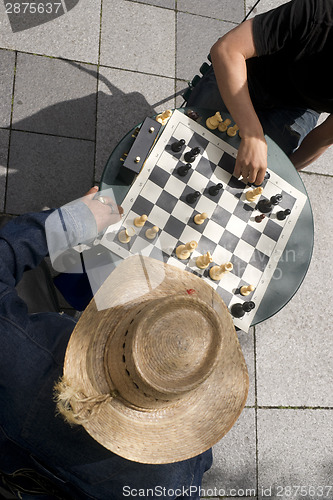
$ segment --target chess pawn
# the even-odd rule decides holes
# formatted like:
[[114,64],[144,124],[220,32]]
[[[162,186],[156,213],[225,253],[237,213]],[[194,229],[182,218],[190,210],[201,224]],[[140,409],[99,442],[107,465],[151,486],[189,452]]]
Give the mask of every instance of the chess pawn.
[[228,128],[227,131],[227,135],[231,137],[232,137],[236,136],[237,132],[239,129],[239,128],[236,124],[233,126]]
[[169,109],[170,110],[166,110],[162,113],[156,116],[155,120],[160,123],[161,123],[163,127],[167,122],[172,114],[172,111]]
[[196,258],[196,266],[201,269],[206,269],[212,261],[213,260],[211,255],[209,251],[207,253]]
[[263,192],[263,188],[259,186],[260,187],[257,187],[252,190],[247,191],[246,193],[246,197],[247,201],[252,202],[254,202]]
[[206,126],[211,130],[215,130],[222,121],[222,119],[220,113],[221,112],[216,112],[216,113],[214,116],[210,117],[206,120]]
[[144,225],[148,218],[147,215],[142,215],[140,216],[135,218],[134,221],[134,225],[137,227],[142,227]]
[[155,238],[159,230],[159,228],[158,226],[154,226],[151,228],[147,229],[145,234],[146,238],[151,239],[151,240]]
[[197,248],[198,244],[198,243],[194,241],[190,241],[192,242],[189,242],[184,245],[179,245],[176,249],[176,256],[181,260],[185,260],[189,258],[191,253]]
[[240,294],[244,296],[247,296],[254,291],[255,287],[253,285],[249,285],[247,286],[242,286],[240,289]]
[[200,225],[205,221],[208,217],[207,213],[203,212],[205,213],[198,214],[194,216],[194,220],[195,224]]
[[220,132],[224,132],[229,128],[227,127],[231,124],[231,120],[229,119],[227,119],[225,120],[218,125],[218,129]]
[[231,262],[227,262],[229,263],[223,264],[220,266],[214,266],[209,270],[209,274],[211,279],[216,281],[221,279],[226,272],[230,272],[233,268],[233,264]]
[[129,227],[129,228],[123,230],[119,232],[118,237],[119,241],[122,243],[129,243],[130,240],[133,235],[134,237],[135,231],[133,227]]

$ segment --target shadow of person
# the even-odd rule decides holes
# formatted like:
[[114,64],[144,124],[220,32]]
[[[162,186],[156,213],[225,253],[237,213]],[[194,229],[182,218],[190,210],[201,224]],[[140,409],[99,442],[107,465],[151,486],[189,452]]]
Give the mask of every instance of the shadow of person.
[[[82,78],[85,83],[87,74],[104,85],[106,91],[100,91],[75,99],[62,101],[47,107],[27,117],[13,122],[10,145],[9,172],[7,186],[6,213],[16,214],[41,210],[44,206],[57,207],[80,197],[100,178],[106,163],[113,149],[125,134],[148,116],[157,114],[154,108],[141,93],[136,91],[125,93],[106,78],[87,66],[72,62],[62,60],[64,76],[71,81]],[[73,74],[68,74],[68,65],[73,68]],[[19,106],[21,102],[14,99],[14,106]],[[67,87],[64,83],[64,95]],[[57,66],[57,72],[62,68]]]

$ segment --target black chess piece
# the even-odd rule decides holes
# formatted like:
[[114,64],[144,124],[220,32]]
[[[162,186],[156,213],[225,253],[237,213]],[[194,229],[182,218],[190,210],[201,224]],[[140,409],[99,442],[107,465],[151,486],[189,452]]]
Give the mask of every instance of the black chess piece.
[[181,151],[185,144],[185,140],[183,139],[180,140],[175,142],[171,145],[171,147],[172,151],[177,153]]
[[255,304],[252,300],[247,302],[241,303],[236,303],[232,305],[231,310],[231,314],[236,318],[242,318],[245,314],[246,312],[250,312],[251,310],[255,308]]
[[268,199],[263,199],[259,201],[256,208],[262,213],[267,213],[271,211],[273,207],[273,206],[279,204],[282,199],[282,195],[281,194],[277,194],[277,195],[271,197],[269,201]]
[[198,147],[194,147],[196,148],[193,148],[189,151],[184,154],[184,158],[187,163],[193,163],[200,152],[200,148]]
[[182,166],[178,167],[177,172],[179,176],[183,176],[187,175],[188,172],[191,168],[191,164],[187,163],[186,165],[180,165]]
[[217,185],[211,186],[208,190],[208,191],[211,196],[215,196],[218,195],[218,194],[223,187],[222,183],[218,183]]
[[200,192],[198,191],[194,191],[196,192],[189,193],[186,197],[186,201],[190,204],[191,204],[195,203],[199,196],[200,196]]
[[290,209],[285,209],[287,210],[282,210],[278,212],[277,213],[276,215],[278,220],[285,220],[288,215],[290,215],[291,211]]

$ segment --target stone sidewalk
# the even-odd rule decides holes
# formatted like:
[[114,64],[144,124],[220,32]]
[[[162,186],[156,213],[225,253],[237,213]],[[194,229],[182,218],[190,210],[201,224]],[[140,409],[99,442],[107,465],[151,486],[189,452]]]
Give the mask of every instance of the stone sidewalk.
[[[183,102],[178,94],[196,74],[217,38],[241,22],[255,2],[234,0],[59,0],[49,21],[45,13],[39,20],[37,12],[32,19],[5,12],[5,1],[0,6],[0,211],[14,215],[60,205],[79,197],[100,179],[105,164],[113,149],[126,132],[148,115],[179,106]],[[333,416],[331,308],[333,303],[332,282],[332,267],[329,263],[332,240],[332,218],[328,208],[333,197],[332,161],[333,151],[329,151],[301,174],[311,201],[315,223],[315,248],[309,271],[299,291],[286,307],[274,317],[251,329],[250,333],[238,332],[250,375],[250,390],[246,407],[237,423],[224,439],[214,447],[215,464],[204,478],[202,497],[310,499],[333,499],[333,463],[332,448]],[[251,15],[285,3],[278,0],[260,0]]]

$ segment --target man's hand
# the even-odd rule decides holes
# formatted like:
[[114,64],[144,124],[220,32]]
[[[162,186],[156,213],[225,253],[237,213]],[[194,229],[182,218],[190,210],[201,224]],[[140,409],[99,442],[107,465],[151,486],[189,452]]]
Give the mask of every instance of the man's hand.
[[121,215],[123,211],[122,207],[117,205],[114,200],[106,196],[102,196],[103,202],[98,200],[98,196],[96,196],[99,190],[98,186],[94,186],[94,187],[90,189],[82,199],[82,200],[88,207],[93,214],[95,218],[96,223],[98,232],[100,232],[107,227],[112,224],[116,223],[121,219]]
[[263,182],[267,166],[267,144],[263,135],[262,138],[254,137],[248,137],[242,138],[238,152],[234,172],[234,176],[238,178],[241,176],[245,181],[259,185]]

